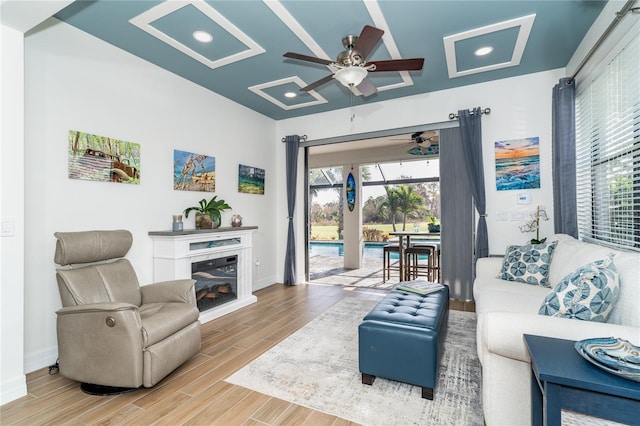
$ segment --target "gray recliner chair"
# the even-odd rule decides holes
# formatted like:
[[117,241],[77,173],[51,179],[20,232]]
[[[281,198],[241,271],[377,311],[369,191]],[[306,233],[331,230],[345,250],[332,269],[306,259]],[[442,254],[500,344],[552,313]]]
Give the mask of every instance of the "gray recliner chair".
[[108,231],[60,232],[54,234],[57,239],[54,263],[68,267],[57,269],[56,275],[63,308],[57,311],[57,332],[60,373],[67,378],[81,382],[83,391],[93,394],[107,394],[145,387],[152,387],[199,351],[201,343],[201,332],[193,279],[185,279],[140,286],[132,265],[124,257],[132,245],[132,234],[125,230]]

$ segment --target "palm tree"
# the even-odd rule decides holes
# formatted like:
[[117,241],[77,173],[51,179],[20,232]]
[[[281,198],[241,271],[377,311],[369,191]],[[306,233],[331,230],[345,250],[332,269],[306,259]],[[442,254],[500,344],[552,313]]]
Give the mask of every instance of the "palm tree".
[[386,199],[381,205],[381,209],[384,215],[386,215],[391,221],[394,233],[396,231],[396,227],[395,218],[400,206],[399,201],[398,191],[394,188],[384,184],[384,188],[386,192]]
[[402,230],[404,231],[406,227],[406,222],[407,216],[418,212],[424,208],[424,200],[420,194],[414,191],[413,186],[399,185],[397,189],[397,194],[399,202],[398,210],[403,213],[403,226]]

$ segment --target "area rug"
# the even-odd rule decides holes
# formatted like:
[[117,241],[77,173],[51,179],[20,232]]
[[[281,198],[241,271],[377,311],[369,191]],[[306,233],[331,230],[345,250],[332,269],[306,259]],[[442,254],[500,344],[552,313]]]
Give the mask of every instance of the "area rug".
[[372,386],[362,385],[358,365],[358,325],[377,302],[347,297],[230,377],[225,381],[271,396],[365,425],[482,425],[481,390],[481,373],[475,346],[475,314],[451,310],[439,378],[432,401],[421,398],[421,388],[377,377]]

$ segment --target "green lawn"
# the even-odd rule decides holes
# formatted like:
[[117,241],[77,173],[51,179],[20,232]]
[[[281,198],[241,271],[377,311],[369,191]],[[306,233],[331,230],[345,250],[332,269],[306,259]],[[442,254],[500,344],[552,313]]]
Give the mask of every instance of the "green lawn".
[[[338,240],[339,238],[337,232],[337,225],[331,225],[323,226],[311,225],[311,240]],[[363,227],[374,229],[378,229],[384,232],[388,233],[393,231],[393,224],[364,224]],[[428,231],[428,222],[420,222],[420,226],[419,231],[425,232]],[[407,222],[405,230],[410,231],[414,231],[414,222]],[[402,230],[402,223],[396,223],[396,230]]]

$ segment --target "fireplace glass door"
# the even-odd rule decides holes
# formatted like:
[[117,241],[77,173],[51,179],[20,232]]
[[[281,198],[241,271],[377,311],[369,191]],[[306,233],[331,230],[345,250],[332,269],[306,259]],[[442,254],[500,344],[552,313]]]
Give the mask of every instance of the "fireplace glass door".
[[198,309],[202,312],[212,308],[237,299],[237,255],[229,256],[192,263],[192,278],[196,280],[195,289]]

